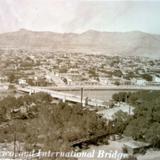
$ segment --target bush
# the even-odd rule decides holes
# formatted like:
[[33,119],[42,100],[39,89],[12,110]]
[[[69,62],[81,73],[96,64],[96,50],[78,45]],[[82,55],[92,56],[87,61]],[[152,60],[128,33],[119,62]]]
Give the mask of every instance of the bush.
[[123,160],[136,160],[138,159],[134,156],[131,156],[131,155],[127,158],[120,159]]
[[[106,124],[104,120],[93,111],[85,110],[79,105],[69,105],[66,103],[52,104],[52,98],[48,94],[42,93],[38,93],[30,96],[29,95],[17,98],[11,97],[4,98],[0,103],[0,118],[2,125],[6,118],[6,114],[10,114],[10,118],[7,123],[11,123],[10,129],[6,128],[2,129],[0,133],[0,137],[4,137],[10,141],[13,140],[13,131],[15,131],[12,124],[16,124],[16,133],[18,134],[19,140],[25,142],[27,149],[31,149],[36,148],[42,146],[44,150],[60,151],[63,147],[64,150],[69,150],[71,146],[69,146],[70,142],[83,138],[89,137],[92,135],[96,135],[100,133],[106,133],[108,132]],[[4,135],[4,131],[6,131]]]
[[156,147],[160,148],[160,91],[138,91],[140,92],[126,93],[122,93],[114,94],[113,97],[114,101],[122,102],[126,99],[124,98],[127,97],[127,102],[131,104],[130,105],[134,106],[134,116],[133,116],[128,119],[122,122],[122,118],[128,116],[123,116],[119,114],[119,117],[115,127],[119,132],[123,132],[125,135],[130,136],[134,139],[136,140],[140,140],[145,141],[149,143],[154,147]]

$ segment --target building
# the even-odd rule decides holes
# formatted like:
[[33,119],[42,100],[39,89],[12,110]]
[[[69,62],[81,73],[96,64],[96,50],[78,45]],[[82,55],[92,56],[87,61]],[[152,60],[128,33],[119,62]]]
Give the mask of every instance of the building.
[[95,80],[91,80],[89,81],[71,81],[67,84],[69,85],[76,86],[95,86],[99,85],[99,82]]
[[154,75],[153,80],[155,83],[159,83],[160,85],[160,77],[155,76]]
[[124,147],[128,153],[128,154],[133,155],[139,153],[145,153],[146,152],[146,148],[147,150],[151,145],[148,143],[137,141],[136,141],[131,138],[127,137],[121,140],[121,141]]
[[105,77],[99,77],[99,83],[102,85],[111,85],[112,83],[112,82],[109,78]]
[[139,86],[146,86],[148,82],[146,80],[142,79],[133,79],[132,82],[132,84]]
[[24,79],[18,79],[18,84],[24,86],[28,85],[27,84],[26,80]]
[[6,82],[8,81],[8,77],[6,76],[0,76],[0,82],[3,82],[1,83]]
[[120,104],[116,104],[119,106],[114,106],[114,108],[107,109],[97,112],[98,114],[103,115],[101,116],[107,120],[112,121],[116,120],[115,119],[115,114],[120,111],[127,113],[130,115],[131,115],[135,114],[133,112],[133,107],[128,105],[129,104],[123,103],[118,103]]

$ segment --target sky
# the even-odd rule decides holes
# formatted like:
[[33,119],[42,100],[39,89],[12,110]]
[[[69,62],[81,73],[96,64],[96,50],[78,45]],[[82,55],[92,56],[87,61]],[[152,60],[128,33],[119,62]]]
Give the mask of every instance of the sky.
[[144,0],[146,1],[138,0],[127,0],[129,1],[115,0],[110,1],[108,0],[0,0],[0,33],[7,32],[15,31],[24,28],[29,30],[40,31],[65,32],[72,32],[79,33],[84,32],[91,29],[96,30],[102,31],[117,32],[140,31],[157,34],[160,34],[160,0]]

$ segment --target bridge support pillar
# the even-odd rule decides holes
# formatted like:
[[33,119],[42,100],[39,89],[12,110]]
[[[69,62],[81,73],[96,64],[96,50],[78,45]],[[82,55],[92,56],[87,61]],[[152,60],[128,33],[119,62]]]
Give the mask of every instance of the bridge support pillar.
[[36,93],[35,90],[30,90],[29,93],[29,95],[32,95],[32,93]]
[[65,97],[62,99],[63,103],[67,102],[66,101],[66,98]]

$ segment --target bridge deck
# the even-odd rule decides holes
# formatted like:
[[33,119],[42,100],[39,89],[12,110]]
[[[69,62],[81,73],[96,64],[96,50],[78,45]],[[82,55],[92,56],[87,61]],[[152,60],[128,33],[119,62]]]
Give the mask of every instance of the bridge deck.
[[[20,87],[16,89],[19,91],[20,91],[28,93],[33,93],[44,92],[50,94],[52,97],[63,100],[64,101],[68,101],[72,102],[81,103],[81,98],[82,97],[71,94],[61,92],[55,91],[54,91],[47,89],[35,87],[22,88]],[[94,106],[104,106],[105,108],[104,101],[97,99],[90,99],[86,97],[83,97],[83,98],[82,102],[84,106],[86,103],[86,98],[87,100],[87,105]]]
[[52,86],[47,87],[43,87],[41,88],[57,91],[71,91],[75,90],[75,91],[79,90],[78,91],[83,87],[84,90],[160,90],[160,85],[158,86],[159,85],[155,86],[146,86],[130,85],[121,85],[117,86],[113,85],[100,85],[86,86],[88,85],[84,86],[69,86],[65,85],[67,86],[56,86],[50,87]]

